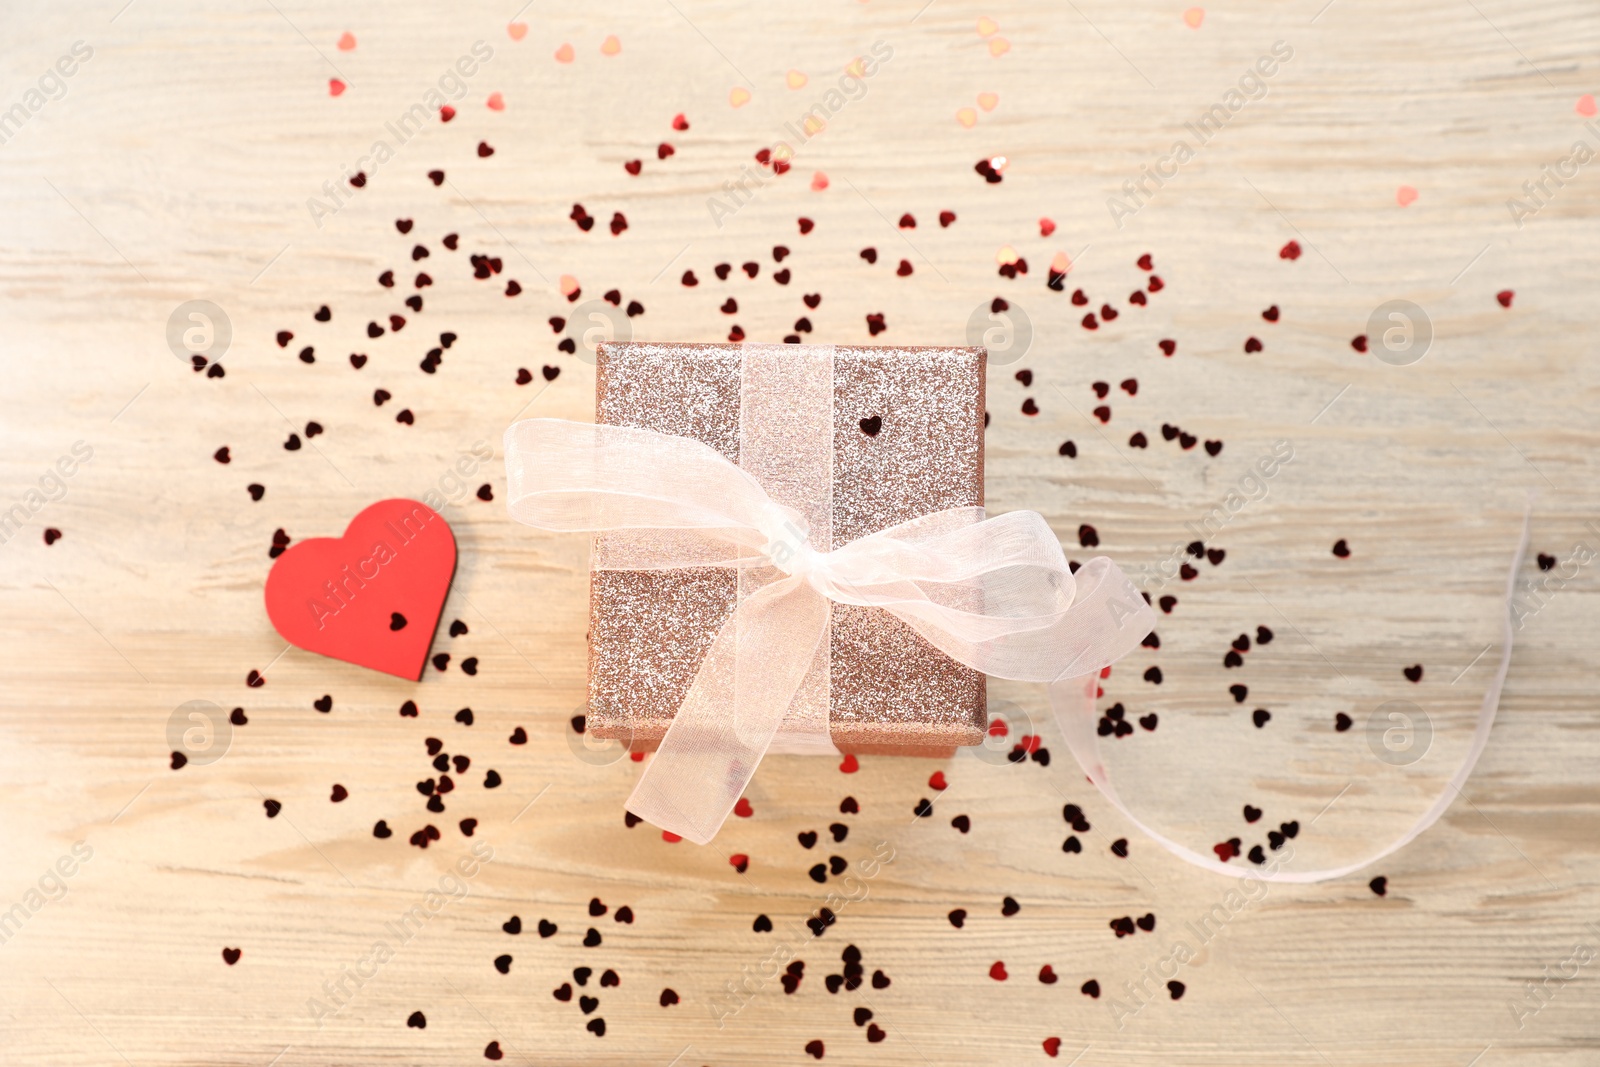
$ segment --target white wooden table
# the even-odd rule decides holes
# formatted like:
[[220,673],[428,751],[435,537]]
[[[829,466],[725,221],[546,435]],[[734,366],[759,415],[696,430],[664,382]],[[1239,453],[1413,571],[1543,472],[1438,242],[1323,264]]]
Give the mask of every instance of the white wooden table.
[[[1533,200],[1522,188],[1600,136],[1585,117],[1600,19],[1582,3],[1299,1],[1186,14],[1178,5],[842,3],[765,7],[637,2],[602,12],[529,5],[109,3],[11,9],[0,51],[0,151],[0,503],[21,525],[1,546],[0,1063],[462,1063],[497,1045],[510,1063],[800,1063],[819,1039],[830,1063],[1029,1063],[1130,1064],[1600,1064],[1592,947],[1600,944],[1594,569],[1573,554],[1596,546],[1595,179],[1586,165]],[[1031,350],[990,373],[989,498],[994,510],[1040,509],[1072,547],[1084,521],[1125,568],[1155,568],[1280,440],[1294,457],[1211,538],[1228,558],[1168,587],[1181,604],[1106,690],[1162,725],[1112,750],[1139,810],[1195,847],[1296,819],[1295,867],[1349,860],[1423,811],[1464,749],[1497,656],[1499,598],[1527,491],[1535,490],[1532,548],[1558,561],[1521,629],[1493,741],[1464,794],[1420,841],[1359,876],[1228,903],[1233,883],[1181,865],[1123,824],[1073,767],[1035,687],[996,683],[994,697],[1037,721],[1051,765],[866,759],[851,778],[825,760],[770,759],[749,795],[754,811],[701,850],[621,821],[636,764],[577,758],[568,721],[584,701],[585,545],[508,522],[498,435],[518,415],[587,417],[593,368],[556,348],[562,277],[642,303],[636,338],[778,340],[808,313],[815,341],[866,341],[866,314],[883,313],[889,342],[962,343],[971,311],[1002,295],[1033,322]],[[366,502],[439,490],[462,551],[445,615],[470,631],[435,641],[455,662],[415,686],[283,647],[260,607],[272,535],[331,536]],[[221,379],[198,374],[167,344],[168,317],[187,300],[212,300],[232,326]],[[1350,346],[1379,305],[1400,298],[1423,308],[1434,337],[1421,359],[1397,367]],[[434,848],[412,849],[432,735],[474,760]],[[212,740],[222,757],[171,771],[167,723],[190,700],[244,709],[248,723]],[[1367,720],[1395,699],[1415,702],[1435,731],[1426,759],[1400,768],[1374,758]],[[855,862],[894,853],[815,943],[802,923],[828,900],[805,871],[828,852]],[[403,140],[389,130],[481,42],[453,119]],[[769,978],[737,1013],[715,998],[783,946],[808,966],[794,996]],[[754,162],[816,103],[834,112],[780,178]],[[1219,662],[1234,633],[1275,630],[1244,670],[1255,697],[1235,707]],[[823,982],[849,943],[893,985],[829,995]],[[589,965],[606,1036],[550,991]],[[1129,993],[1187,941],[1183,999]],[[877,41],[893,50],[841,105],[826,94]],[[449,900],[427,900],[473,844],[493,849]],[[1081,855],[1061,853],[1067,800],[1093,821]],[[1161,439],[1162,422],[1226,445],[1217,457]],[[718,224],[706,202],[748,172],[739,207]],[[460,334],[434,375],[416,366],[440,330]],[[399,306],[419,268],[435,275],[420,315]],[[1135,308],[1144,252],[1166,286]],[[1148,913],[1158,929],[1114,938],[1109,920]],[[429,916],[402,945],[388,926],[419,905]],[[410,329],[370,339],[362,326],[398,311]],[[790,247],[791,285],[773,285],[772,245]],[[503,260],[494,281],[471,279],[471,253]],[[1044,284],[1058,252],[1075,263],[1060,293]],[[1091,333],[1078,320],[1108,301],[1122,314]],[[1030,269],[1014,281],[995,276],[1008,246]],[[1112,422],[1097,421],[1093,381],[1109,382]],[[1000,155],[1004,181],[986,183],[973,164]],[[1244,718],[1258,697],[1275,715],[1261,730]],[[887,1037],[868,1044],[857,1005]],[[393,158],[360,164],[382,138]]]

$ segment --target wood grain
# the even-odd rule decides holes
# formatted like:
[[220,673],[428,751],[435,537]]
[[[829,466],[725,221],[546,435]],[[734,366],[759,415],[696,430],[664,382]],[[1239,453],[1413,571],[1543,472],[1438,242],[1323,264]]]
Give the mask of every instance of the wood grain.
[[[1215,9],[1193,30],[1175,4],[885,2],[745,6],[631,2],[600,13],[528,5],[108,3],[13,10],[0,54],[0,114],[82,41],[94,52],[0,144],[1,504],[31,513],[0,549],[0,763],[6,779],[0,921],[23,905],[0,947],[0,1062],[22,1064],[474,1063],[497,1040],[509,1063],[809,1063],[805,1043],[823,1039],[829,1063],[1042,1063],[1054,1035],[1062,1064],[1600,1064],[1592,963],[1532,1013],[1525,984],[1572,971],[1576,947],[1600,945],[1594,567],[1561,564],[1521,628],[1494,738],[1476,774],[1440,825],[1369,873],[1389,878],[1382,900],[1358,876],[1229,905],[1230,882],[1184,867],[1135,834],[1125,861],[1108,850],[1127,830],[1073,768],[1035,688],[996,682],[994,696],[1039,724],[1052,764],[954,759],[933,819],[911,815],[936,764],[869,758],[852,778],[822,760],[771,758],[749,794],[755,813],[698,850],[621,821],[636,765],[577,755],[568,721],[583,702],[586,545],[508,522],[498,458],[456,482],[451,466],[523,414],[587,418],[593,368],[555,349],[560,276],[643,303],[636,338],[778,340],[808,313],[815,341],[864,343],[875,312],[898,343],[963,344],[971,311],[1002,295],[1034,324],[1028,354],[991,372],[987,484],[993,510],[1039,509],[1074,550],[1081,522],[1125,568],[1157,567],[1280,440],[1295,457],[1210,540],[1229,554],[1175,591],[1161,646],[1113,672],[1106,694],[1162,721],[1113,751],[1139,809],[1196,847],[1296,818],[1295,866],[1347,860],[1420,813],[1462,751],[1497,654],[1499,598],[1527,491],[1534,489],[1533,548],[1563,560],[1596,545],[1595,176],[1543,177],[1582,140],[1600,19],[1583,3],[1305,1]],[[462,559],[445,612],[471,632],[436,642],[455,662],[414,686],[282,648],[260,605],[272,534],[328,536],[372,499],[444,494]],[[319,226],[309,207],[480,40],[490,47],[447,125],[431,121]],[[320,1026],[311,1007],[475,845],[494,855]],[[1293,53],[1119,228],[1110,207],[1278,43]],[[777,179],[753,163],[878,41],[894,50]],[[223,379],[198,376],[167,347],[168,316],[188,299],[215,301],[233,324]],[[220,760],[169,770],[168,720],[191,699],[247,710]],[[1425,308],[1436,338],[1419,363],[1391,367],[1349,345],[1390,298]],[[1374,760],[1364,730],[1374,708],[1396,698],[1423,706],[1437,733],[1427,759],[1400,770]],[[428,734],[474,759],[432,849],[413,849]],[[819,941],[802,925],[828,898],[805,869],[831,852],[862,862],[893,850]],[[603,1040],[549,993],[579,964],[618,970],[623,985],[602,991]],[[796,995],[772,981],[719,1020],[715,999],[777,951],[807,962]],[[1264,624],[1278,637],[1249,655],[1250,705],[1233,706],[1220,660],[1230,639]],[[822,982],[849,943],[894,984],[830,996]],[[404,332],[367,339],[363,324],[396,311],[417,268],[437,278]],[[1186,940],[1183,1000],[1128,993]],[[752,196],[719,224],[706,203],[749,170]],[[1081,856],[1061,853],[1067,800],[1091,817]],[[1163,421],[1226,445],[1215,459],[1161,439]],[[847,793],[863,805],[840,846],[825,831]],[[433,376],[416,366],[441,329],[460,334]],[[78,441],[94,451],[58,488],[47,475]],[[1106,923],[1149,911],[1158,929],[1118,940]],[[463,260],[474,251],[503,259],[503,275],[478,283]],[[1543,205],[1518,223],[1506,203],[1544,179]],[[1146,251],[1166,288],[1134,308]],[[93,854],[58,883],[43,877],[81,841]],[[888,1037],[870,1046],[849,1014],[868,1005]],[[631,926],[587,915],[590,897],[636,913]],[[1030,264],[1014,282],[993,274],[1007,244]],[[1057,251],[1076,263],[1062,293],[1044,286]],[[1000,101],[965,130],[955,116],[989,91]],[[1110,382],[1111,423],[1092,417],[1094,380]],[[763,272],[718,283],[713,265],[748,260]],[[1090,333],[1078,319],[1106,301],[1122,316]],[[1227,920],[1204,945],[1188,929],[1220,907]],[[771,246],[782,243],[795,280],[774,286]],[[327,429],[297,452],[281,445],[311,419]],[[1004,181],[986,184],[973,163],[1004,155]],[[1275,718],[1259,731],[1243,718],[1258,696]],[[599,221],[585,234],[567,218],[576,201]]]

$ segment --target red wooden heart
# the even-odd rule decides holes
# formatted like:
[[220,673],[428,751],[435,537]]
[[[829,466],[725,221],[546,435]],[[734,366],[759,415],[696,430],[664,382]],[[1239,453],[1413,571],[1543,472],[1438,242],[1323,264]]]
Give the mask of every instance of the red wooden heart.
[[296,544],[278,557],[265,582],[266,610],[280,636],[297,647],[411,680],[419,681],[456,564],[456,543],[447,522],[433,510],[411,499],[388,499],[369,506],[352,519],[341,538],[312,538]]

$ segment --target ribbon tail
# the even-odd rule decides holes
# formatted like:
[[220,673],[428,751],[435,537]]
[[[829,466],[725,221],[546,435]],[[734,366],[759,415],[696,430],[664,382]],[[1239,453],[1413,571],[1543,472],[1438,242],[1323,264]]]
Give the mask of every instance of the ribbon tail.
[[709,842],[720,829],[753,776],[807,674],[829,627],[830,602],[800,578],[787,578],[765,586],[740,601],[718,633],[660,745],[627,802],[627,810],[661,828],[700,845]]
[[1242,866],[1233,866],[1200,854],[1168,838],[1136,817],[1118,796],[1101,757],[1096,722],[1096,675],[1089,675],[1055,683],[1049,687],[1050,700],[1066,742],[1083,771],[1109,802],[1139,830],[1186,863],[1229,877],[1288,883],[1313,883],[1344,877],[1396,852],[1433,826],[1449,807],[1469,777],[1488,742],[1511,659],[1513,643],[1512,608],[1516,576],[1524,560],[1529,540],[1532,504],[1530,498],[1506,585],[1502,619],[1502,648],[1499,666],[1484,696],[1471,746],[1459,766],[1429,808],[1395,839],[1360,860],[1337,867],[1303,871],[1264,871]]

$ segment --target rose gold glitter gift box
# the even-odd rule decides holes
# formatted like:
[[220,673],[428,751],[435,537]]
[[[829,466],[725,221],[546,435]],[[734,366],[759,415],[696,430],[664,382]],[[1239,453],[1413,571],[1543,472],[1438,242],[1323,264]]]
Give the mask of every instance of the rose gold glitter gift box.
[[[832,537],[835,546],[939,509],[982,505],[986,352],[981,348],[838,346],[834,354]],[[591,577],[590,655],[588,731],[598,738],[623,740],[634,750],[654,750],[682,702],[713,639],[735,605],[739,577],[734,569],[712,567],[666,571],[593,570]],[[958,746],[979,744],[986,730],[986,675],[954,662],[885,610],[833,603],[831,610],[830,735],[844,752],[947,756]],[[735,344],[604,343],[598,347],[596,422],[695,438],[738,463],[742,346]]]

